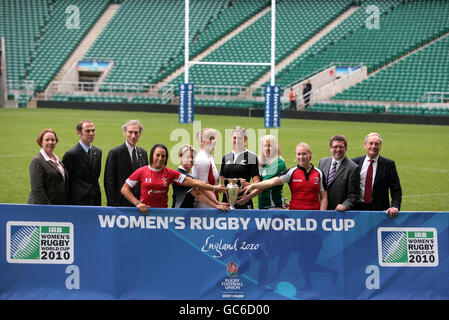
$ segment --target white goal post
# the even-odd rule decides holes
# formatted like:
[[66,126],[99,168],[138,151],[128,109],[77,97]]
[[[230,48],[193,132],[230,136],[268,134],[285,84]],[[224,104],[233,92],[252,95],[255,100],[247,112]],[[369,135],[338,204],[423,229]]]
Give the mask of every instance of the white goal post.
[[275,84],[275,32],[276,0],[271,0],[271,61],[267,63],[241,62],[212,62],[190,61],[189,58],[189,11],[190,5],[189,0],[185,0],[185,63],[184,82],[189,84],[189,66],[197,64],[210,65],[236,65],[259,66],[271,66],[271,85],[274,86]]

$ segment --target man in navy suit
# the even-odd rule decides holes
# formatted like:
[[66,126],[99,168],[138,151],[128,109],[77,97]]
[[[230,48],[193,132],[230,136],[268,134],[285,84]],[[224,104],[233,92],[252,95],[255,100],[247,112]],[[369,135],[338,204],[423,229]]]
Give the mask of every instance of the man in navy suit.
[[[143,131],[143,126],[139,120],[128,120],[122,127],[126,142],[110,150],[107,157],[104,175],[104,186],[106,194],[108,206],[127,206],[134,207],[134,204],[130,203],[121,193],[121,189],[126,180],[134,171],[143,166],[148,165],[148,156],[146,150],[136,145]],[[134,196],[138,199],[140,199],[140,185],[136,185],[132,190]]]
[[[366,155],[353,159],[354,162],[358,164],[360,168],[360,182],[362,203],[360,209],[370,211],[386,211],[392,218],[397,215],[401,205],[402,199],[402,191],[399,178],[394,161],[379,155],[382,144],[382,140],[379,134],[375,133],[370,133],[365,138],[364,147],[366,151]],[[391,205],[390,203],[389,192],[391,196]]]
[[71,149],[65,153],[62,161],[68,172],[69,178],[68,203],[72,205],[101,206],[101,192],[98,180],[101,172],[101,164],[102,150],[92,145],[95,137],[95,127],[94,123],[88,120],[81,120],[76,127],[76,131],[79,137],[79,142]]

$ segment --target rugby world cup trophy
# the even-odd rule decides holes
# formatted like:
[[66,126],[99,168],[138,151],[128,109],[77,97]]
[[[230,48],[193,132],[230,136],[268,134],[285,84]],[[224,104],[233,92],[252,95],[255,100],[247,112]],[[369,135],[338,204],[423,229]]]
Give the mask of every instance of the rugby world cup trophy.
[[235,205],[237,198],[239,189],[240,189],[237,183],[240,180],[237,178],[229,178],[228,181],[229,182],[226,187],[227,191],[227,195],[229,200],[231,204],[230,209],[235,209]]

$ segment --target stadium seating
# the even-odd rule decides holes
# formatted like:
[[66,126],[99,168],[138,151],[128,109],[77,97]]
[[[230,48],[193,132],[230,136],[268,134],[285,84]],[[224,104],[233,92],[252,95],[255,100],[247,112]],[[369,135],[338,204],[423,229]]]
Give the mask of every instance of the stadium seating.
[[220,107],[224,107],[250,109],[252,108],[257,109],[263,109],[264,107],[264,102],[262,101],[246,100],[235,100],[229,101],[231,100],[209,99],[197,99],[195,102],[195,106],[199,106]]
[[316,103],[313,105],[308,107],[306,111],[319,112],[336,112],[357,113],[362,114],[366,113],[373,114],[384,114],[384,113],[396,115],[410,115],[419,116],[423,115],[428,116],[449,116],[449,108],[445,107],[434,107],[408,106],[394,105],[387,108],[385,105],[358,104],[352,103],[347,104],[337,103]]
[[[140,1],[129,0],[122,3],[120,8],[106,28],[86,54],[84,59],[89,60],[101,58],[108,58],[114,60],[114,67],[105,82],[140,83],[156,83],[161,80],[163,76],[184,62],[183,50],[184,42],[184,2],[179,0],[173,1],[160,1],[156,0]],[[190,41],[193,41],[195,36],[204,31],[212,19],[217,16],[227,3],[219,0],[207,1],[194,0],[190,1],[191,7],[190,14],[192,22],[190,26]]]
[[[370,76],[365,80],[334,96],[331,102],[312,105],[308,110],[322,112],[379,113],[405,115],[446,116],[448,109],[440,106],[442,99],[426,94],[430,92],[449,92],[449,19],[449,0],[278,0],[276,8],[276,62],[280,62],[352,6],[360,6],[357,10],[282,70],[277,70],[276,82],[282,89],[333,63],[366,64]],[[110,4],[121,4],[119,9],[83,58],[87,60],[112,59],[114,64],[99,92],[56,94],[51,99],[57,101],[148,103],[173,103],[172,98],[150,97],[150,91],[140,84],[159,83],[184,64],[184,0],[100,0],[96,1],[78,0],[2,0],[0,7],[0,32],[6,39],[7,76],[9,80],[33,80],[35,90],[42,93],[80,42]],[[190,0],[190,58],[195,57],[269,6],[272,0]],[[247,100],[239,94],[270,70],[268,66],[247,66],[195,65],[189,69],[190,79],[197,87],[204,85],[202,95],[194,101],[196,106],[262,108],[262,99]],[[202,61],[270,62],[271,12],[267,12],[228,41],[208,54]],[[71,5],[79,8],[81,23],[75,28],[70,27],[72,11],[66,11]],[[370,6],[380,9],[379,28],[370,28]],[[8,101],[17,99],[19,107],[25,107],[31,98],[28,94],[8,94]],[[185,79],[182,73],[170,83],[176,86]]]
[[0,6],[0,35],[4,35],[6,43],[7,75],[9,80],[21,80],[25,79],[25,68],[30,66],[30,57],[35,53],[35,45],[39,40],[43,31],[50,18],[49,10],[51,5],[51,1],[43,0],[30,0],[16,1],[12,0],[8,1],[4,0]]
[[347,104],[349,105],[334,103],[336,104],[324,103],[317,103],[307,108],[308,111],[325,112],[336,112],[359,113],[384,113],[387,107],[380,105],[375,105],[353,104]]
[[[279,3],[276,8],[277,12],[276,27],[276,62],[280,61],[317,32],[329,23],[350,6],[351,2],[346,0],[326,1],[322,0],[312,1],[299,0],[293,1],[286,0]],[[261,18],[203,59],[203,61],[250,62],[270,62],[271,30],[271,13],[269,12]],[[248,86],[269,70],[269,67],[261,66],[227,66],[205,65],[196,65],[189,69],[189,77],[195,84]],[[180,75],[173,83],[182,82],[184,75]]]
[[[368,15],[366,11],[369,6],[376,6],[379,10],[382,20],[384,15],[393,8],[398,5],[401,1],[397,0],[387,1],[378,0],[368,1],[365,0],[360,2],[360,7],[355,12],[318,41],[301,55],[290,63],[288,66],[278,72],[276,76],[276,83],[283,87],[296,83],[301,79],[330,64],[339,62],[359,64],[362,63],[369,64],[369,60],[363,55],[372,53],[372,48],[378,46],[378,42],[365,40],[373,33],[368,33],[366,27],[366,22]],[[375,32],[378,34],[382,31],[376,30]],[[366,46],[363,49],[362,45]]]
[[449,92],[449,67],[447,63],[449,60],[449,36],[438,41],[381,71],[375,75],[334,97],[334,99],[350,99],[365,100],[419,102],[426,102],[426,100],[418,101],[423,97],[425,93],[430,91],[445,92]]
[[[1,6],[1,18],[0,34],[5,34],[7,55],[7,71],[8,79],[19,80],[35,80],[35,91],[42,92],[53,78],[91,27],[97,20],[108,4],[108,0],[91,1],[75,0],[26,0],[22,1],[4,0]],[[74,28],[66,27],[69,15],[66,11],[69,6],[77,6],[83,22]],[[11,28],[12,24],[16,28]]]

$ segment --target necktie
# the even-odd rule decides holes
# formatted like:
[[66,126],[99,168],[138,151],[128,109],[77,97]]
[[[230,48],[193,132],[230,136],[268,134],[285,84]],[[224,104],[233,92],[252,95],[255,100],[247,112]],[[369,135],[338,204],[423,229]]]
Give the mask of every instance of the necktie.
[[328,178],[327,184],[330,185],[334,178],[336,170],[337,162],[338,161],[334,161],[331,168],[329,173]]
[[139,166],[137,158],[136,148],[134,148],[132,152],[132,166],[134,170],[136,170],[140,167]]
[[93,162],[92,151],[90,147],[89,146],[87,154],[89,162],[92,164]]
[[364,198],[365,203],[371,203],[372,201],[372,189],[373,169],[373,164],[374,160],[370,160],[370,163],[367,171],[365,183]]

